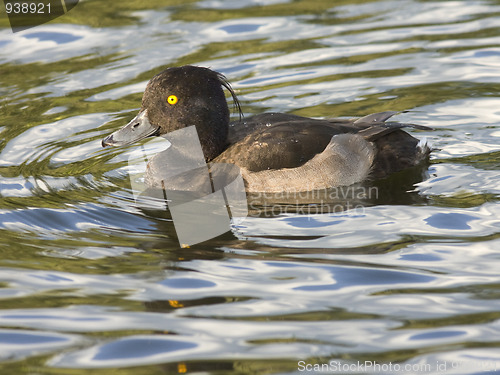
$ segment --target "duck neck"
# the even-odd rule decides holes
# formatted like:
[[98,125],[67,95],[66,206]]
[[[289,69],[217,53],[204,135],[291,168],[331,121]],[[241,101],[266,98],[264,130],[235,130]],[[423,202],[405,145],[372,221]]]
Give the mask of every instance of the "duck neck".
[[195,124],[200,142],[206,161],[210,161],[222,153],[226,149],[229,129],[229,110],[224,100],[225,107],[216,105],[212,108],[203,108],[203,110],[196,111],[197,115],[190,118],[190,124]]
[[197,131],[200,142],[205,158],[207,162],[212,160],[222,153],[226,149],[227,145],[228,132],[228,128],[227,124],[221,124],[225,126],[220,125],[216,127],[203,125],[204,126],[196,126]]

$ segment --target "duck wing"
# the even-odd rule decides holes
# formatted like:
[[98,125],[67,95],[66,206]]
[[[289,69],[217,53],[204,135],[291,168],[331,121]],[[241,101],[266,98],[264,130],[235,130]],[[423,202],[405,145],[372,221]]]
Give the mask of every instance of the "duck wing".
[[399,129],[406,128],[412,128],[420,130],[433,130],[430,128],[425,126],[409,123],[391,122],[387,122],[387,119],[400,112],[390,111],[383,112],[372,114],[356,119],[352,119],[354,125],[360,129],[358,134],[362,135],[367,140],[373,142],[387,134],[391,133]]
[[274,113],[268,113],[254,116],[231,127],[229,138],[230,144],[228,148],[213,161],[233,163],[252,172],[266,170],[299,167],[318,154],[323,152],[334,135],[346,133],[355,133],[359,130],[347,120],[342,120],[334,124],[328,120],[311,119],[293,115]]
[[[398,112],[388,111],[359,118],[349,119],[336,118],[330,119],[313,119],[289,114],[277,113],[267,113],[256,115],[244,120],[230,124],[229,139],[229,147],[213,161],[217,162],[233,163],[252,172],[288,168],[296,168],[301,166],[318,154],[322,153],[335,135],[344,134],[360,134],[366,141],[374,143],[378,152],[374,163],[377,167],[377,177],[383,176],[383,168],[391,164],[389,173],[406,167],[415,152],[409,152],[415,149],[419,141],[402,130],[403,127],[428,128],[417,125],[385,121]],[[405,156],[403,163],[398,163],[397,158]],[[381,163],[376,162],[381,157]]]

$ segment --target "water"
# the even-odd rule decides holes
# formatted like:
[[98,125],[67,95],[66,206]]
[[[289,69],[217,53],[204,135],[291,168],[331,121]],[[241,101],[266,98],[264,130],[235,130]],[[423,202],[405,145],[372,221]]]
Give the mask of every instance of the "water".
[[[500,369],[500,201],[500,112],[497,98],[500,92],[500,1],[368,1],[284,0],[105,2],[83,1],[67,15],[43,26],[12,34],[5,17],[0,17],[0,176],[0,232],[0,374],[174,374],[246,374],[389,373],[477,374]],[[270,110],[317,117],[356,116],[387,110],[404,111],[397,120],[431,126],[436,130],[413,133],[433,144],[432,163],[425,171],[404,174],[378,186],[380,195],[357,209],[296,212],[260,211],[226,234],[186,249],[179,248],[170,218],[144,212],[135,204],[128,177],[127,158],[138,146],[102,149],[99,140],[135,116],[147,80],[165,67],[186,64],[208,66],[225,74],[238,92],[246,116]]]

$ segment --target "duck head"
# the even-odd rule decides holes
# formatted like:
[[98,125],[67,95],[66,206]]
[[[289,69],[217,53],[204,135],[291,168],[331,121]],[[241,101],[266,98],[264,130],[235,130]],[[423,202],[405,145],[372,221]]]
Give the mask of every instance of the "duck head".
[[135,118],[122,128],[111,134],[102,140],[102,146],[124,146],[152,136],[161,136],[188,126],[195,125],[206,160],[211,160],[221,153],[227,145],[227,138],[229,123],[229,111],[223,88],[224,87],[231,93],[236,107],[241,111],[237,98],[229,83],[223,75],[207,68],[192,66],[171,67],[153,77],[148,83],[143,96],[141,109]]

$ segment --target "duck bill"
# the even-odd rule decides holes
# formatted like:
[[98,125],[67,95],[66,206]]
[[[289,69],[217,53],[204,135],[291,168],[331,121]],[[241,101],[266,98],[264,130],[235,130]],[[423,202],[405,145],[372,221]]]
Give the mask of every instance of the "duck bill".
[[158,134],[160,128],[152,125],[149,121],[147,114],[147,109],[139,113],[135,118],[130,121],[127,125],[106,137],[102,141],[102,147],[111,146],[123,146],[131,144],[148,137],[153,136]]

